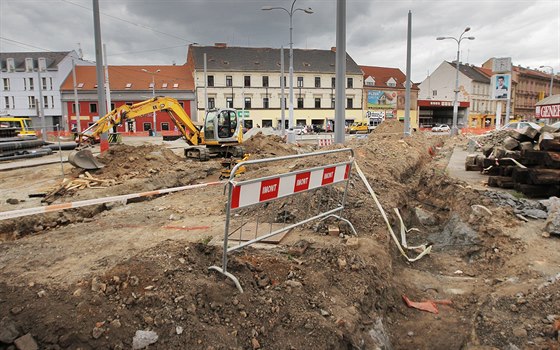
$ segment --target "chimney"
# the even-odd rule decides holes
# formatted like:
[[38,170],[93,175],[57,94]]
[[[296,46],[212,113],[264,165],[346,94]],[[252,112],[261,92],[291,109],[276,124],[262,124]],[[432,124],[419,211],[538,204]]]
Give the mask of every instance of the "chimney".
[[217,48],[227,48],[227,43],[215,43],[214,47],[215,46]]
[[331,51],[334,52],[336,52],[336,47],[331,47]]

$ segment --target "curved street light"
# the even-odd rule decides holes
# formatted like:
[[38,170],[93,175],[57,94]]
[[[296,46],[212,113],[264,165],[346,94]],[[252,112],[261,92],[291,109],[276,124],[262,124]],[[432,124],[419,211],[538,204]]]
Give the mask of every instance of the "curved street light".
[[458,92],[459,94],[458,86],[459,64],[460,45],[461,41],[465,39],[469,40],[473,40],[476,38],[471,36],[469,37],[464,37],[462,36],[472,28],[466,27],[459,37],[459,38],[452,37],[448,36],[442,37],[437,37],[436,40],[442,40],[451,39],[457,41],[457,46],[456,71],[454,103],[453,104],[453,124],[451,130],[451,135],[458,135],[458,128],[457,124],[458,116]]
[[[293,0],[292,4],[289,10],[283,7],[277,7],[265,6],[260,9],[264,11],[277,10],[282,10],[289,14],[290,22],[290,35],[289,66],[289,128],[294,128],[293,101],[293,39],[293,14],[298,11],[301,11],[307,14],[312,14],[313,10],[309,7],[305,9],[301,8],[293,8],[297,0]],[[288,133],[288,143],[295,143],[295,137],[292,133]]]
[[550,68],[551,70],[551,79],[549,89],[549,96],[552,96],[553,92],[553,84],[554,72],[554,68],[551,66],[542,65],[538,68]]

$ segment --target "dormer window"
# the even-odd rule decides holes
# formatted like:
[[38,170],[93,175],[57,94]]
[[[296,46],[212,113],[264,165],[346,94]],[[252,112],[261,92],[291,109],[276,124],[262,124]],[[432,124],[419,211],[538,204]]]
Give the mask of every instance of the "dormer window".
[[77,86],[77,88],[83,88],[84,84],[85,83],[79,83]]
[[154,83],[150,83],[149,86],[149,88],[153,88],[154,87]]
[[173,86],[173,88],[178,88],[179,86],[179,84],[178,83],[174,83]]
[[33,70],[33,59],[31,58],[25,58],[25,66],[26,72],[32,72]]
[[125,86],[126,89],[130,89],[132,87],[132,83],[127,83]]
[[38,61],[38,67],[41,72],[47,71],[46,70],[46,59],[44,58],[39,58]]
[[7,58],[7,62],[6,63],[7,67],[7,71],[10,72],[14,72],[15,70],[15,62],[14,58]]
[[168,87],[168,83],[163,83],[162,86],[162,88],[167,88]]
[[375,86],[375,79],[373,77],[369,76],[365,79],[365,81],[364,82],[366,86]]
[[386,82],[387,86],[392,87],[396,87],[396,83],[397,83],[395,79],[394,78],[390,78],[387,82],[387,84]]

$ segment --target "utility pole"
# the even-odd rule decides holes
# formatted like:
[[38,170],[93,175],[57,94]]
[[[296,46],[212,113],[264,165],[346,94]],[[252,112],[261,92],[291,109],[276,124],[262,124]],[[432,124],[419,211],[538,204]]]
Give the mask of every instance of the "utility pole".
[[346,59],[346,0],[337,0],[336,31],[336,56],[335,103],[335,122],[334,129],[335,143],[340,144],[344,143],[345,139],[345,93]]
[[[96,62],[97,93],[98,97],[98,106],[99,118],[103,117],[107,114],[106,109],[106,104],[104,91],[103,62],[101,39],[100,19],[99,8],[99,0],[93,0],[94,33],[95,44]],[[109,149],[108,136],[106,132],[101,134],[101,151],[103,152]]]
[[78,100],[77,89],[76,77],[75,66],[75,61],[73,58],[72,63],[73,84],[74,96],[74,101],[76,118],[77,132],[81,134],[80,115],[80,109]]
[[[112,111],[111,104],[110,88],[109,81],[109,75],[108,68],[107,55],[106,46],[104,42],[103,47],[104,58],[105,78],[105,87],[106,97],[107,111]],[[116,129],[116,125],[114,128]]]
[[43,99],[42,90],[42,81],[41,77],[40,70],[41,69],[37,68],[38,77],[38,81],[39,99],[39,108],[38,110],[40,114],[40,118],[42,121],[42,138],[45,142],[47,140],[46,129],[46,124],[44,112],[44,107],[43,103],[44,103]]
[[410,113],[410,109],[411,79],[411,48],[412,14],[409,9],[408,18],[407,45],[407,51],[406,72],[405,95],[405,105],[404,128],[404,132],[405,136],[410,136],[411,132]]
[[284,137],[285,135],[285,88],[284,79],[285,75],[284,74],[285,70],[284,61],[284,48],[285,47],[281,46],[281,80],[280,82],[281,92],[281,136]]

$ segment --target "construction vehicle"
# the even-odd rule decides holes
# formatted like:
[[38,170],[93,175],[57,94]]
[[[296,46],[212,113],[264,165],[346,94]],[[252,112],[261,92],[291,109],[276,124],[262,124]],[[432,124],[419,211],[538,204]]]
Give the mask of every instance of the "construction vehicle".
[[11,117],[0,117],[0,128],[15,128],[18,135],[22,137],[29,136],[36,136],[36,132],[32,129],[31,124],[31,118]]
[[155,97],[145,101],[130,105],[123,105],[114,109],[78,135],[79,149],[68,156],[68,161],[76,167],[90,170],[102,168],[103,164],[99,163],[87,148],[92,143],[99,139],[100,135],[125,122],[158,111],[168,112],[171,119],[188,145],[184,151],[186,157],[205,161],[212,157],[219,156],[229,158],[234,157],[238,158],[243,157],[244,151],[241,145],[243,138],[240,120],[235,109],[223,109],[211,110],[207,112],[202,129],[198,128],[181,106],[177,100],[169,97]]

